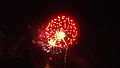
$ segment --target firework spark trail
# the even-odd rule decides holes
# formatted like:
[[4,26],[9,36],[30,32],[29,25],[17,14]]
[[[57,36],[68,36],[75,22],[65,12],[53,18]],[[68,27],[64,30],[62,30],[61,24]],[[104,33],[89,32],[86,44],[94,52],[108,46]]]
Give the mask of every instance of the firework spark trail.
[[65,50],[65,54],[64,61],[65,67],[63,68],[67,68],[67,58],[68,46],[67,46]]

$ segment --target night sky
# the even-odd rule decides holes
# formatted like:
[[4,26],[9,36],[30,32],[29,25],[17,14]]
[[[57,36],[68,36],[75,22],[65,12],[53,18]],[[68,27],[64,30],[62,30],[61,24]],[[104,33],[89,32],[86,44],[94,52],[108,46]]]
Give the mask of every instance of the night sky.
[[[73,17],[77,23],[79,27],[79,31],[78,44],[75,44],[69,48],[68,53],[68,57],[67,68],[107,68],[107,65],[109,65],[109,56],[108,58],[109,53],[108,38],[109,40],[108,27],[108,23],[104,21],[104,1],[100,0],[101,1],[95,0],[96,1],[91,0],[69,1],[63,1],[58,0],[54,1],[9,1],[3,2],[2,6],[0,9],[0,17],[1,15],[0,24],[0,68],[20,68],[24,67],[29,68],[44,68],[44,65],[45,67],[47,61],[46,58],[48,55],[40,50],[40,48],[36,47],[32,42],[33,37],[35,34],[36,28],[40,27],[46,23],[52,16],[56,16],[60,14],[65,14]],[[51,67],[54,68],[62,68],[64,67],[63,60],[63,55],[53,55],[56,59],[50,62]]]

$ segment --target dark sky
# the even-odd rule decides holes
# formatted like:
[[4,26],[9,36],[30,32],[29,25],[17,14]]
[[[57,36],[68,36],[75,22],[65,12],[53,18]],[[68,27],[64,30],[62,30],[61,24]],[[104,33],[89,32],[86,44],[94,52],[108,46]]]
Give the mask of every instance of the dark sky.
[[[23,67],[34,68],[44,68],[40,66],[44,65],[44,63],[45,55],[36,47],[31,43],[32,37],[34,36],[33,33],[34,29],[40,25],[45,24],[42,22],[46,22],[50,17],[55,16],[61,14],[65,14],[70,15],[78,22],[79,30],[78,44],[77,44],[74,46],[70,47],[70,49],[68,53],[69,57],[68,58],[68,68],[108,68],[106,67],[109,63],[109,48],[108,43],[109,35],[107,29],[108,31],[108,23],[103,21],[105,17],[104,14],[104,1],[100,0],[101,1],[95,0],[96,1],[92,0],[68,1],[43,1],[39,0],[41,1],[9,1],[3,2],[2,6],[0,9],[0,17],[1,15],[0,24],[0,68],[7,68],[11,66],[13,68],[19,68]],[[62,65],[62,61],[58,60],[53,62],[52,61],[53,64],[50,64],[54,66],[61,65]],[[60,66],[58,67],[62,68],[64,67]],[[56,63],[55,65],[54,62]]]

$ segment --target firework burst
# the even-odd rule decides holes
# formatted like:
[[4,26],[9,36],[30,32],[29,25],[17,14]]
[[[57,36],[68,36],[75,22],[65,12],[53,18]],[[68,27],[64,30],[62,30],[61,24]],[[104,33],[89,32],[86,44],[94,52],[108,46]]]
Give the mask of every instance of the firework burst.
[[76,40],[77,32],[78,34],[76,24],[70,17],[63,16],[59,16],[57,17],[54,19],[53,19],[50,21],[45,29],[39,33],[37,43],[39,46],[42,46],[42,49],[47,52],[54,53],[52,54],[57,54],[62,52],[62,49],[64,49],[70,45],[74,44],[72,43]]

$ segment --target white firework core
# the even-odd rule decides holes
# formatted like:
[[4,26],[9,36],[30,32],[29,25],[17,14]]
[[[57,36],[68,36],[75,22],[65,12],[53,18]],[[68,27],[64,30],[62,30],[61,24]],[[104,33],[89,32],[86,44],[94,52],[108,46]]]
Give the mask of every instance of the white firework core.
[[64,30],[60,29],[62,30],[57,30],[55,34],[52,36],[54,37],[49,40],[51,41],[48,41],[49,45],[52,47],[56,46],[57,47],[56,43],[58,42],[56,41],[66,41],[64,39],[66,35],[65,34]]

